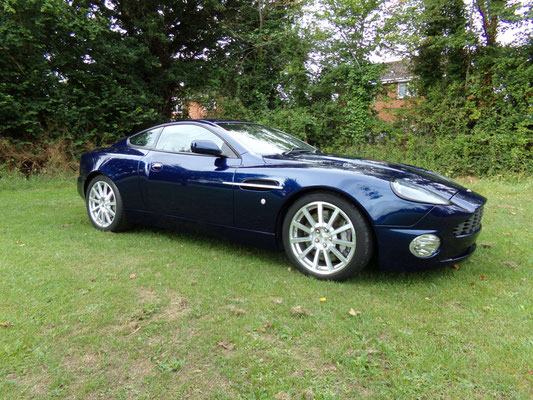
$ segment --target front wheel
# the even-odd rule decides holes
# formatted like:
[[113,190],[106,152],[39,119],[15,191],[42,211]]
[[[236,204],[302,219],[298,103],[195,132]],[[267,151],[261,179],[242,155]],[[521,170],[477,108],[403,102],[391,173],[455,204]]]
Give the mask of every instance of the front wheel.
[[298,269],[319,279],[340,280],[348,278],[364,268],[368,263],[373,253],[373,238],[371,230],[365,218],[357,208],[344,198],[334,194],[325,192],[318,192],[304,196],[295,202],[289,209],[283,223],[283,243],[288,256]]
[[118,189],[111,179],[103,175],[99,175],[92,179],[88,186],[86,198],[86,205],[89,218],[94,226],[100,230],[116,232],[126,229],[128,225],[126,219],[121,197]]

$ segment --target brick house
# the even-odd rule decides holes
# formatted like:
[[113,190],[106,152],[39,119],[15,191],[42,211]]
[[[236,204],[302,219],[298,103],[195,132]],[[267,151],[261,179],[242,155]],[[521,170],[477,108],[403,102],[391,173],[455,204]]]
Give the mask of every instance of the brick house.
[[208,110],[200,103],[196,101],[188,101],[176,100],[176,104],[173,112],[171,116],[171,120],[177,120],[186,118],[193,119],[201,119],[205,118],[208,114]]
[[[413,103],[416,94],[410,86],[410,82],[416,77],[409,70],[409,60],[401,60],[392,62],[384,63],[385,69],[380,79],[383,86],[381,92],[375,100],[374,105],[378,117],[385,121],[390,122],[396,119],[394,111],[403,108],[410,108]],[[195,119],[201,119],[207,117],[215,111],[217,107],[216,102],[212,102],[208,108],[199,101],[189,101],[176,99],[176,108],[171,118],[175,120],[184,118]],[[338,94],[336,92],[333,97],[338,98]]]
[[395,120],[394,110],[402,108],[409,108],[413,101],[413,97],[417,96],[410,87],[410,83],[414,78],[413,74],[409,71],[409,64],[407,60],[384,63],[385,70],[381,77],[381,82],[383,86],[381,93],[377,97],[374,106],[378,116],[385,121],[390,122]]

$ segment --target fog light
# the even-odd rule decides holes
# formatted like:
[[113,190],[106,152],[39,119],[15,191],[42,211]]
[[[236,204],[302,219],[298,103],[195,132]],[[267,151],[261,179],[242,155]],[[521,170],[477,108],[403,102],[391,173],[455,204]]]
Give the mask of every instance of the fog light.
[[431,234],[424,234],[419,236],[412,240],[409,246],[409,249],[414,256],[421,258],[428,258],[432,256],[437,252],[440,247],[440,240],[438,236]]

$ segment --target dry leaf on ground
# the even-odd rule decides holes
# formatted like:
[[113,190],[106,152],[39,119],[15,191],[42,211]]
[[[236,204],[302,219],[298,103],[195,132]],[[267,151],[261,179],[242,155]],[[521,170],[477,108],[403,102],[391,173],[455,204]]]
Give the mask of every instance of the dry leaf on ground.
[[291,309],[291,314],[294,316],[310,316],[311,314],[311,312],[305,309],[301,306],[296,306]]

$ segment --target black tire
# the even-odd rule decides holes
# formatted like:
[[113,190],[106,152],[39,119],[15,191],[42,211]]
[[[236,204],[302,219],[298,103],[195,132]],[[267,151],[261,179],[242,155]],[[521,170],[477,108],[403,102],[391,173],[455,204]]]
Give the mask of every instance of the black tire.
[[87,188],[86,197],[86,207],[89,218],[94,227],[100,230],[106,231],[117,232],[125,230],[129,227],[126,217],[121,196],[119,191],[113,181],[106,176],[102,175],[98,175],[91,180]]
[[351,203],[341,196],[328,192],[314,192],[299,199],[289,208],[283,222],[282,238],[285,250],[290,260],[303,273],[325,280],[343,280],[351,277],[363,269],[369,262],[374,252],[374,241],[371,227],[360,211]]

